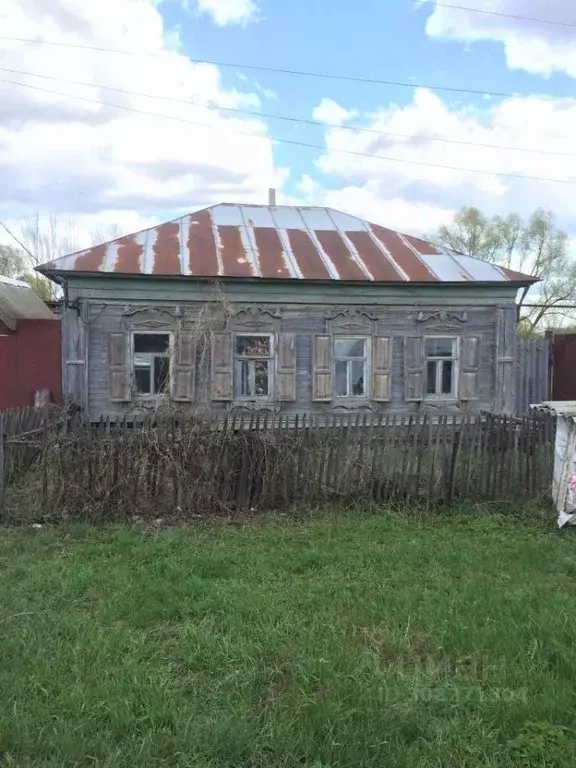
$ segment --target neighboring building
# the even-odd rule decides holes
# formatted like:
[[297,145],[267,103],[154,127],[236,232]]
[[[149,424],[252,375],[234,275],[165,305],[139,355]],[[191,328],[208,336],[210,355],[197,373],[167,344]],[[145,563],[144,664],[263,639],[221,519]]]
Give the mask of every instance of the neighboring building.
[[27,283],[0,276],[0,410],[34,404],[39,399],[60,402],[62,394],[61,385],[62,365],[60,335],[60,322],[41,299],[34,292]]
[[405,411],[424,408],[437,410],[514,412],[516,293],[536,279],[471,258],[440,251],[429,243],[327,208],[222,204],[46,264],[38,270],[63,286],[68,307],[62,318],[64,354],[63,391],[85,408],[92,418],[156,408],[163,400],[214,412],[261,409],[285,412]]

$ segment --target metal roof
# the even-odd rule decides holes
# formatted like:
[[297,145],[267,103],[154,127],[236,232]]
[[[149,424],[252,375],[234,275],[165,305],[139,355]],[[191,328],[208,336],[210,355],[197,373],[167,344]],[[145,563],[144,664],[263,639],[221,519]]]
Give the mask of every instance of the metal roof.
[[19,319],[55,319],[55,316],[47,306],[31,288],[26,282],[0,276],[0,319],[9,329],[14,330]]
[[137,233],[60,258],[39,267],[40,271],[48,274],[74,272],[108,274],[207,277],[369,281],[378,282],[504,282],[533,283],[536,279],[474,258],[439,249],[430,243],[328,208],[220,204]]

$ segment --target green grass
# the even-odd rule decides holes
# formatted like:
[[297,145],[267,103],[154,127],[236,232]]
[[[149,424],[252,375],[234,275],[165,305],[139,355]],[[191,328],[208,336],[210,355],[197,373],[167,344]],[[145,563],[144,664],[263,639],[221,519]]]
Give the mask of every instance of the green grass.
[[462,513],[421,519],[390,515],[343,515],[296,521],[278,518],[242,526],[208,524],[158,532],[82,526],[1,531],[0,546],[0,763],[24,768],[193,766],[198,768],[306,766],[313,768],[356,766],[423,768],[483,766],[576,766],[576,577],[575,538],[540,522]]

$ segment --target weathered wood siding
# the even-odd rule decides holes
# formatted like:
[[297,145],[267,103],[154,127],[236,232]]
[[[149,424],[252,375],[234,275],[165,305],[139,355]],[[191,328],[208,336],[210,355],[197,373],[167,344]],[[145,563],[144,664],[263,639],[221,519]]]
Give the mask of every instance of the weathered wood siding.
[[[362,305],[361,310],[372,317],[372,337],[390,337],[392,350],[390,392],[389,401],[376,402],[367,397],[365,401],[349,403],[343,401],[315,402],[312,398],[312,348],[314,336],[329,333],[329,317],[334,316],[344,304],[302,306],[298,304],[271,305],[268,300],[265,306],[274,310],[278,316],[278,333],[294,335],[296,354],[296,400],[279,403],[276,409],[283,413],[310,412],[320,414],[345,410],[352,406],[364,412],[410,412],[422,406],[406,399],[405,376],[405,338],[422,335],[423,329],[419,314],[434,314],[439,309],[436,305],[402,306]],[[479,340],[479,361],[476,396],[472,401],[430,404],[425,406],[433,412],[492,410],[498,402],[500,407],[510,407],[509,390],[499,395],[496,389],[497,376],[507,385],[505,353],[509,353],[506,332],[500,324],[502,311],[498,306],[474,307],[459,304],[448,308],[455,315],[467,314],[461,330],[436,330],[434,324],[425,332],[440,335],[456,335],[461,333]],[[110,390],[109,335],[125,329],[125,304],[115,302],[105,303],[99,300],[84,300],[88,331],[88,395],[73,390],[80,403],[87,402],[89,415],[94,419],[105,413],[115,417],[135,410],[134,403],[111,402]],[[210,398],[211,371],[208,348],[199,345],[196,374],[195,405],[205,410],[224,411],[237,403],[217,402]],[[179,303],[182,318],[186,320],[202,306],[197,303]],[[251,305],[237,304],[234,310],[249,309]]]

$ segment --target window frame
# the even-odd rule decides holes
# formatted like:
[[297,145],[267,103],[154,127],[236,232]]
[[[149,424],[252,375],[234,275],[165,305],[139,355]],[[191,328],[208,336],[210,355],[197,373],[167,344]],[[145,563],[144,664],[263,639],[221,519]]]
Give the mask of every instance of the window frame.
[[[333,386],[333,395],[336,400],[344,400],[365,401],[370,399],[371,363],[371,336],[360,334],[351,335],[343,333],[332,334],[332,364]],[[336,366],[338,362],[344,362],[349,363],[362,360],[364,363],[364,394],[360,395],[355,395],[350,393],[351,387],[351,365],[347,366],[347,382],[348,394],[344,395],[337,394],[336,381]],[[337,356],[336,351],[336,342],[343,339],[354,341],[364,340],[364,358]]]
[[[437,334],[427,334],[423,336],[424,344],[424,397],[426,400],[445,401],[454,401],[458,399],[459,381],[461,336],[457,335]],[[452,361],[452,385],[450,393],[442,393],[442,372],[443,366],[436,365],[436,391],[433,393],[428,393],[428,362],[441,362],[444,361]],[[428,355],[426,347],[427,340],[448,340],[452,342],[452,355],[449,357],[437,355]]]
[[[274,398],[275,374],[275,369],[277,364],[276,357],[276,345],[275,334],[269,331],[259,332],[253,332],[235,331],[232,335],[232,391],[233,401],[254,401],[258,402],[269,401]],[[264,395],[252,394],[254,395],[244,395],[237,392],[237,386],[238,368],[237,363],[244,360],[252,362],[264,361],[268,361],[268,393]],[[269,339],[269,351],[268,356],[253,356],[241,355],[237,353],[237,339],[240,337],[265,337]]]
[[[133,392],[137,398],[150,399],[156,399],[170,397],[172,383],[173,367],[174,332],[167,330],[151,330],[139,328],[141,329],[133,329],[130,334],[130,360],[131,366],[130,370]],[[154,389],[154,358],[168,358],[169,372],[167,385],[164,392],[152,392],[146,393],[138,390],[136,383],[135,371],[136,367],[135,363],[136,357],[145,355],[150,356],[151,365],[150,369],[151,379],[151,389]],[[153,353],[135,353],[135,337],[138,335],[157,335],[168,336],[168,345],[167,354]]]

